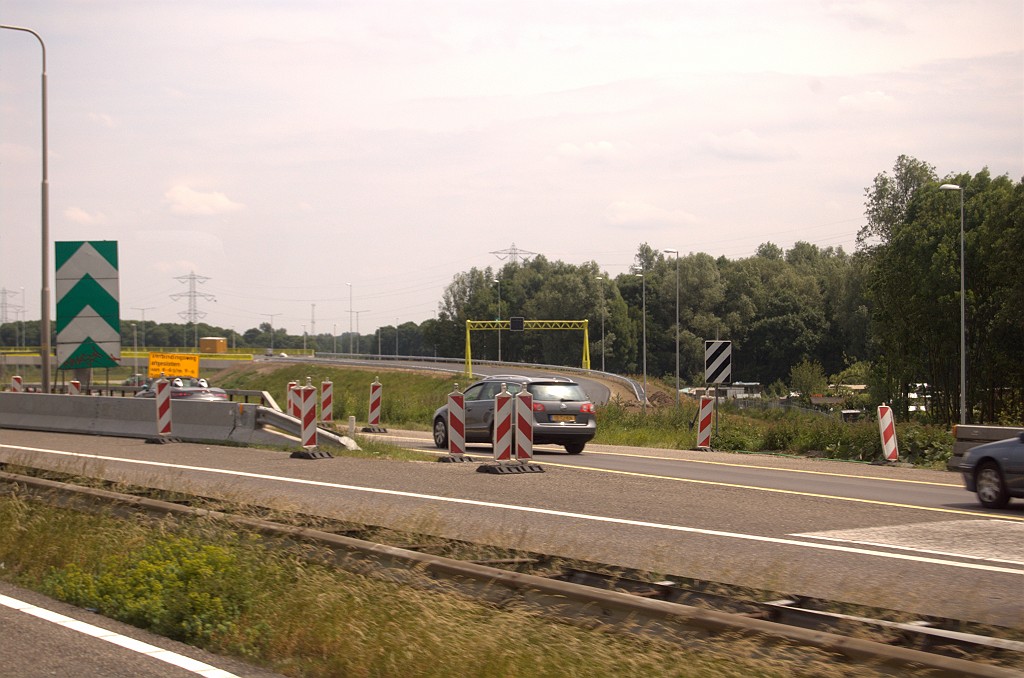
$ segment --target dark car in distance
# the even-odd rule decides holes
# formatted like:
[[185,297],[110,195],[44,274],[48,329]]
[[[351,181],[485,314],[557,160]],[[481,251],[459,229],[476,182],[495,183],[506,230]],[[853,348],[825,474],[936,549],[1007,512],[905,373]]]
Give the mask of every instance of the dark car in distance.
[[[227,392],[220,388],[210,386],[206,379],[189,377],[165,377],[170,383],[170,396],[172,400],[221,401],[230,400]],[[156,379],[149,379],[135,395],[135,397],[154,398],[156,394]]]
[[[465,438],[467,443],[492,443],[495,398],[504,384],[508,392],[514,395],[525,389],[533,396],[534,424],[534,443],[561,445],[571,454],[579,454],[596,433],[595,407],[579,383],[563,377],[530,377],[518,375],[488,376],[465,389]],[[448,409],[446,405],[437,409],[433,416],[433,436],[436,447],[448,448]]]
[[966,452],[959,466],[967,491],[976,493],[979,501],[985,508],[1004,508],[1012,498],[1024,498],[1024,431],[1013,438],[976,446]]

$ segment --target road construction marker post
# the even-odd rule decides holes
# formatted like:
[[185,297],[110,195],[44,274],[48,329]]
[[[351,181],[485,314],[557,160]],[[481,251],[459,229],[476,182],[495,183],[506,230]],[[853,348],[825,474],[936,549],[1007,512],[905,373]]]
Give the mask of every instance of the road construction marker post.
[[513,427],[513,407],[512,396],[507,390],[507,385],[503,383],[500,392],[495,396],[493,438],[493,451],[494,459],[499,462],[512,460]]
[[332,457],[329,452],[317,450],[317,415],[316,411],[317,399],[317,388],[311,383],[311,378],[307,376],[307,383],[303,386],[299,386],[293,389],[299,410],[300,428],[300,442],[303,449],[290,454],[292,458],[315,459]]
[[877,407],[879,428],[883,450],[884,459],[889,462],[894,462],[898,461],[898,450],[896,434],[893,416],[891,407],[883,404]]
[[170,382],[161,374],[160,378],[154,382],[157,420],[157,432],[160,437],[162,443],[165,436],[170,436],[172,431],[171,405],[170,390]]
[[[513,396],[507,389],[507,385],[502,383],[501,392],[495,395],[493,436],[492,441],[495,464],[482,464],[477,468],[477,472],[500,474],[510,474],[544,472],[543,467],[537,464],[523,463],[522,458],[532,458],[533,426],[532,396],[527,393],[525,397]],[[528,403],[528,408],[520,425],[520,412],[518,403]],[[529,456],[525,457],[519,456],[527,454],[528,449]],[[528,436],[528,442],[522,439]],[[527,431],[520,430],[520,426]],[[526,446],[521,448],[520,443]]]
[[468,460],[465,454],[465,400],[464,395],[458,388],[457,382],[454,391],[447,396],[447,418],[446,425],[449,455],[445,457],[439,457],[440,462],[463,462]]
[[703,395],[700,399],[700,407],[698,415],[698,426],[697,441],[696,445],[698,449],[711,449],[711,431],[713,419],[714,405],[714,399]]
[[70,380],[68,383],[68,395],[81,395],[81,382],[77,380]]
[[296,389],[300,405],[301,433],[301,443],[304,448],[314,448],[317,444],[316,411],[316,391],[311,382],[311,378],[307,378],[307,384]]
[[297,398],[295,391],[299,385],[297,381],[289,381],[287,385],[286,398],[286,413],[294,417],[299,418],[298,408],[296,404]]
[[12,392],[19,393],[24,392],[24,386],[22,377],[17,375],[12,376],[11,387]]
[[376,377],[370,388],[368,426],[362,429],[363,432],[376,433],[386,433],[387,429],[380,426],[380,417],[382,401],[382,385],[379,381],[379,377]]
[[321,421],[326,423],[333,421],[333,383],[327,379],[321,382]]
[[534,416],[533,409],[533,397],[526,389],[522,389],[515,398],[515,458],[520,461],[533,459]]

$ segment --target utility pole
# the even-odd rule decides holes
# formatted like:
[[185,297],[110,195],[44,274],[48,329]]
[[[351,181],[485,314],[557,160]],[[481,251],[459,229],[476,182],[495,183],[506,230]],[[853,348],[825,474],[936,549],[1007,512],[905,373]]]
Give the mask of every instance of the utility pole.
[[137,310],[141,311],[142,333],[142,345],[144,349],[146,346],[146,325],[145,312],[148,310],[152,310],[156,307],[132,307],[132,310]]
[[270,345],[271,355],[273,354],[274,342],[274,329],[273,325],[275,316],[281,315],[281,313],[265,313],[261,314],[270,318]]

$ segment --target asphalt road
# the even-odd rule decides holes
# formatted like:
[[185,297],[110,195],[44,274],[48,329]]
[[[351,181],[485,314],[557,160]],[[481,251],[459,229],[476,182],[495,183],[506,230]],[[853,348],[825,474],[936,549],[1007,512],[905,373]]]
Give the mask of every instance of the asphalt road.
[[[144,441],[5,430],[0,438],[0,461],[18,462],[277,507],[655,571],[663,574],[757,587],[791,595],[804,595],[1021,628],[1024,622],[1024,503],[1015,502],[1003,511],[984,511],[962,488],[957,475],[942,471],[766,456],[591,446],[580,457],[540,450],[537,456],[546,473],[499,475],[476,473],[478,463],[444,464],[342,458],[315,460],[291,459],[286,452],[189,444],[147,445]],[[403,446],[433,451],[427,433],[393,432],[380,436]],[[490,449],[483,445],[474,456],[485,460]]]

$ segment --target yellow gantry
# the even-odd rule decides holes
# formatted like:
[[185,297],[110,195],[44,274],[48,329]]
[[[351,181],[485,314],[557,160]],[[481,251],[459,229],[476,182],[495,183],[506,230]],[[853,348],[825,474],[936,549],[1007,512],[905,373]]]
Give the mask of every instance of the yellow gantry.
[[[523,320],[523,330],[583,330],[582,368],[590,370],[590,361],[588,319],[581,320]],[[466,320],[465,371],[467,375],[472,375],[471,354],[471,332],[475,330],[511,330],[511,320]]]

